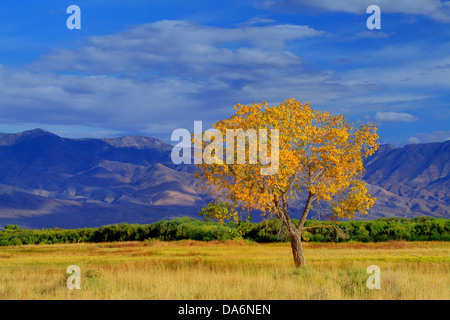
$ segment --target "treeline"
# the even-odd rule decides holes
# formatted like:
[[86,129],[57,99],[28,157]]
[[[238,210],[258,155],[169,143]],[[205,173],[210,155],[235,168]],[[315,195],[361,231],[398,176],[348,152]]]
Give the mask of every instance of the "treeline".
[[[56,228],[39,230],[22,229],[10,224],[0,231],[0,246],[32,244],[77,243],[124,241],[142,241],[148,239],[158,239],[167,241],[187,239],[207,241],[214,240],[229,240],[241,237],[258,242],[271,242],[290,241],[287,233],[283,230],[279,221],[272,220],[258,223],[246,222],[242,223],[228,222],[221,224],[211,221],[202,221],[187,217],[166,221],[160,221],[149,225],[131,224],[117,224],[94,228],[74,229],[68,230]],[[450,219],[426,217],[418,217],[413,219],[399,218],[385,218],[369,221],[351,221],[341,222],[337,225],[330,222],[311,220],[305,224],[306,229],[303,235],[303,241],[322,242],[337,242],[350,241],[371,242],[397,240],[418,241],[450,241]]]

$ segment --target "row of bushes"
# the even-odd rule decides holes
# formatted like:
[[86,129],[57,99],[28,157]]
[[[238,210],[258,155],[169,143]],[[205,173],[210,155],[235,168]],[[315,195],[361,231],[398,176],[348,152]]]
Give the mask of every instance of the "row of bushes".
[[[6,226],[4,230],[0,230],[0,246],[31,244],[76,243],[83,242],[141,241],[148,239],[173,240],[187,239],[208,241],[213,240],[227,240],[241,237],[259,242],[266,242],[289,241],[289,235],[283,230],[279,221],[271,220],[258,223],[247,222],[243,224],[232,222],[221,224],[211,221],[202,221],[190,218],[179,218],[168,221],[160,221],[149,225],[131,224],[118,224],[105,226],[97,228],[90,228],[67,230],[57,228],[40,230],[22,229],[12,225]],[[450,219],[422,217],[412,219],[400,218],[386,218],[370,221],[352,221],[340,222],[338,226],[329,222],[310,220],[305,225],[308,229],[304,230],[303,237],[305,241],[323,242],[362,241],[360,242],[399,240],[416,241],[450,241]]]
[[[315,227],[310,229],[306,229],[302,236],[304,240],[315,242],[338,242],[349,241],[374,242],[396,240],[419,241],[450,241],[450,219],[426,217],[417,217],[412,219],[402,218],[384,218],[368,221],[349,221],[341,222],[337,225],[332,223],[320,221],[310,220],[305,223],[305,227]],[[260,242],[289,241],[289,236],[284,232],[280,232],[280,221],[267,221],[255,225],[246,235],[248,237]]]
[[174,240],[188,239],[209,241],[212,240],[224,240],[236,238],[236,232],[226,225],[212,222],[205,222],[190,218],[179,218],[168,221],[159,221],[155,223],[146,225],[122,223],[94,228],[72,229],[68,230],[56,228],[39,230],[21,229],[13,225],[6,226],[4,230],[0,231],[0,246],[28,244],[43,244],[92,242],[96,243],[101,242],[127,241],[142,241],[147,239]]

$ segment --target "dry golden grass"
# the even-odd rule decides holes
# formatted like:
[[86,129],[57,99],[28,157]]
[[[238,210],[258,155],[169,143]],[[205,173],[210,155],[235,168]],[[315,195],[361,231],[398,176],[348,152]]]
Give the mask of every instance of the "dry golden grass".
[[[306,243],[305,248],[308,265],[300,269],[294,269],[289,243],[256,244],[243,241],[209,242],[183,241],[174,242],[147,241],[114,243],[53,245],[31,245],[15,247],[0,247],[0,299],[441,299],[450,300],[450,242],[397,242],[375,243]],[[82,269],[81,290],[69,290],[66,286],[66,270],[69,265],[77,265]],[[369,265],[378,265],[381,269],[381,290],[371,290],[366,287],[367,274],[366,270]]]

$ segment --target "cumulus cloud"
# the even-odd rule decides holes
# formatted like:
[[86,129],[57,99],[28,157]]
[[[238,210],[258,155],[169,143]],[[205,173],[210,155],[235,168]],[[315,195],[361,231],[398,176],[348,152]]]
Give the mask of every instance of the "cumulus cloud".
[[374,117],[375,122],[376,121],[387,122],[413,122],[419,120],[418,118],[408,113],[390,112],[377,112]]
[[234,104],[265,100],[269,103],[277,103],[293,96],[299,99],[320,102],[342,98],[350,92],[363,93],[372,90],[365,82],[342,82],[331,72],[310,67],[297,55],[286,49],[286,43],[311,37],[319,37],[325,33],[306,26],[291,25],[241,26],[234,28],[221,28],[198,25],[182,21],[160,21],[154,23],[142,25],[115,34],[92,37],[79,44],[73,49],[57,48],[31,65],[15,68],[0,66],[0,85],[2,89],[0,121],[4,123],[25,123],[32,119],[35,123],[73,126],[81,124],[88,127],[148,134],[167,138],[175,128],[192,126],[193,120],[202,120],[208,124],[221,117],[230,115]]
[[[352,63],[355,65],[362,65],[362,67],[347,72],[342,76],[345,78],[349,77],[354,80],[360,81],[368,78],[368,74],[374,82],[379,82],[384,84],[386,88],[396,88],[395,95],[408,95],[412,96],[423,95],[435,96],[437,92],[444,95],[450,89],[450,58],[447,53],[450,48],[450,43],[444,41],[439,43],[433,44],[421,41],[415,43],[388,45],[368,53],[363,56],[352,56]],[[378,99],[387,94],[379,95]],[[430,47],[435,47],[431,51]]]
[[[301,57],[302,51],[295,53],[289,50],[288,42],[297,41],[302,42],[312,38],[323,37],[325,33],[307,26],[291,25],[275,25],[268,21],[255,21],[232,28],[223,28],[199,25],[182,21],[164,21],[140,25],[124,31],[108,35],[91,37],[75,45],[74,49],[56,48],[33,63],[16,68],[0,66],[1,109],[0,123],[29,123],[30,119],[43,127],[63,125],[78,129],[80,124],[89,129],[85,132],[119,132],[150,135],[167,141],[175,128],[190,128],[195,120],[201,120],[207,125],[231,114],[235,103],[250,103],[264,100],[271,104],[278,103],[287,98],[294,97],[302,101],[309,101],[316,108],[338,113],[363,113],[387,110],[379,108],[380,98],[387,109],[393,101],[408,99],[408,90],[402,90],[400,95],[387,92],[379,93],[385,83],[391,81],[396,86],[403,82],[391,80],[398,74],[388,74],[388,68],[365,69],[337,73],[313,65]],[[450,61],[440,58],[435,64],[443,67],[432,69],[443,78],[450,69],[445,67]],[[430,76],[422,76],[421,88],[429,85],[435,88]],[[397,121],[411,121],[411,115],[399,119],[397,114]],[[387,121],[389,115],[381,113],[380,117]],[[414,99],[423,99],[415,94]],[[356,105],[366,105],[362,109]]]
[[182,115],[199,109],[194,100],[184,98],[188,95],[199,90],[200,84],[178,79],[158,79],[158,81],[142,81],[134,79],[125,79],[98,75],[94,76],[60,75],[52,73],[35,73],[25,70],[8,70],[3,67],[0,71],[0,86],[5,91],[0,98],[0,104],[3,106],[0,121],[4,123],[16,122],[16,123],[33,121],[50,125],[63,124],[71,126],[82,124],[86,126],[127,131],[143,131],[153,124],[158,124],[161,129],[165,124],[165,130],[154,133],[168,132],[173,130],[172,126],[178,123],[175,114]]
[[147,72],[155,70],[165,75],[208,75],[222,65],[265,65],[269,64],[284,67],[295,62],[301,62],[298,57],[285,51],[284,47],[287,42],[323,35],[325,33],[306,26],[293,25],[243,26],[236,28],[222,28],[198,25],[182,21],[172,21],[165,20],[157,22],[138,26],[125,31],[110,35],[92,37],[75,50],[59,48],[52,53],[41,58],[34,66],[38,70],[63,70],[102,74],[118,73],[124,70],[132,71]]
[[352,0],[340,1],[318,0],[266,0],[259,3],[268,8],[276,8],[284,10],[305,10],[320,11],[341,12],[357,14],[366,14],[366,10],[368,6],[375,4],[379,6],[382,13],[400,13],[426,16],[437,21],[446,23],[450,23],[450,2],[437,0],[379,0],[375,3],[371,0]]

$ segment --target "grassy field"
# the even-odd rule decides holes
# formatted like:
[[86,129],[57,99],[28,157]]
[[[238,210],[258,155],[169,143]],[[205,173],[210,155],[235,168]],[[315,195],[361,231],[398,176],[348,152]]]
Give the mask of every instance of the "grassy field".
[[[309,299],[450,299],[450,242],[392,242],[370,243],[304,243],[308,265],[300,269],[294,269],[289,243],[258,244],[240,240],[221,242],[199,242],[187,241],[165,242],[156,241],[104,243],[100,244],[34,245],[10,247],[0,247],[0,299]],[[69,265],[78,265],[81,269],[81,290],[69,290],[66,285],[66,270]],[[366,281],[370,275],[365,271],[369,265],[378,265],[381,270],[381,289],[367,289]]]

